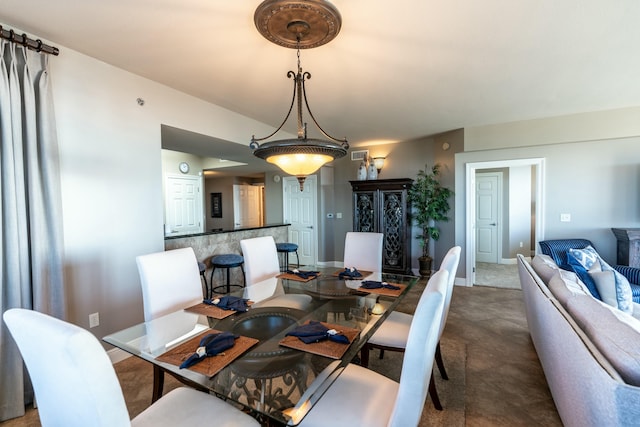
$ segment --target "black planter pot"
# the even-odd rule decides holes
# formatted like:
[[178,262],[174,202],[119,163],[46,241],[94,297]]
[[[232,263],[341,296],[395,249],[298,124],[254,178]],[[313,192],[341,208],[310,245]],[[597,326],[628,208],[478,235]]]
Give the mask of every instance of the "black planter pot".
[[423,277],[429,278],[431,274],[432,261],[432,257],[420,257],[418,258],[419,264],[419,274]]

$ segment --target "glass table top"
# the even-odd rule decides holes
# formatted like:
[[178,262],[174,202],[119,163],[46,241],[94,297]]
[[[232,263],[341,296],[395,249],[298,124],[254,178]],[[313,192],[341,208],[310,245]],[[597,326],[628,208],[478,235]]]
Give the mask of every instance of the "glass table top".
[[[363,278],[403,285],[398,296],[380,295],[374,289],[364,292],[358,289],[362,280],[341,280],[334,273],[342,269],[336,267],[328,268],[304,266],[301,270],[321,271],[320,277],[305,282],[282,278],[273,278],[229,294],[249,299],[254,302],[248,312],[235,312],[222,320],[184,310],[180,310],[147,322],[139,324],[104,337],[104,341],[129,353],[160,366],[164,369],[207,388],[219,396],[237,402],[252,411],[254,416],[284,425],[296,425],[313,406],[348,363],[354,359],[363,345],[419,278],[395,274],[373,273]],[[232,332],[237,335],[254,338],[258,342],[211,377],[173,364],[159,361],[157,357],[210,329]],[[339,357],[329,357],[294,348],[286,347],[280,344],[287,332],[309,320],[320,321],[342,328],[358,329],[359,333]]]

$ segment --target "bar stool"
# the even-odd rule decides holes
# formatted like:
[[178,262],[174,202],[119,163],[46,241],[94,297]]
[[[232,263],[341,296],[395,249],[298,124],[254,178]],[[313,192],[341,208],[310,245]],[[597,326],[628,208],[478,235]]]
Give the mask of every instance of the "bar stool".
[[297,259],[297,265],[299,266],[298,244],[292,243],[276,243],[276,247],[278,254],[283,254],[283,262],[280,266],[280,271],[285,271],[289,269],[289,253],[295,252]]
[[203,295],[207,296],[208,290],[208,286],[205,274],[206,269],[206,265],[202,262],[198,261],[199,272],[204,285],[204,290]]
[[214,256],[211,259],[212,270],[210,280],[211,291],[209,293],[208,298],[212,297],[213,292],[220,288],[224,288],[224,285],[213,287],[213,278],[216,268],[226,268],[226,293],[230,293],[230,287],[235,286],[244,287],[244,285],[230,284],[230,268],[240,267],[242,271],[243,281],[246,281],[245,276],[243,264],[244,264],[244,260],[243,256],[236,254],[223,254]]

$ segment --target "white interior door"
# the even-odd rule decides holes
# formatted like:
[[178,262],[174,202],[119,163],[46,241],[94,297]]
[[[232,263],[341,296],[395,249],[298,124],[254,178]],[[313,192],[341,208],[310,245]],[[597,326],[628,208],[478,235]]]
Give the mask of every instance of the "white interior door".
[[498,263],[499,257],[499,231],[502,226],[500,219],[501,201],[501,194],[502,172],[476,173],[476,262]]
[[317,177],[313,175],[307,177],[304,183],[304,190],[300,191],[299,184],[296,177],[285,177],[283,180],[284,222],[291,224],[289,228],[289,242],[294,243],[298,245],[298,253],[301,265],[314,265],[317,261]]
[[233,185],[234,224],[235,227],[257,227],[262,226],[262,196],[261,187],[248,185]]
[[166,209],[166,214],[165,235],[178,235],[199,233],[203,232],[203,225],[201,186],[201,177],[184,175],[167,175],[166,182],[166,193],[165,197]]

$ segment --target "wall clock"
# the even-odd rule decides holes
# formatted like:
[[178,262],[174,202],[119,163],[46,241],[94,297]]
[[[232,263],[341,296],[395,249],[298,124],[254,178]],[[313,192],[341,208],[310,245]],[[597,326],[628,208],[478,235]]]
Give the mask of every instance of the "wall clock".
[[185,174],[189,172],[189,164],[186,162],[181,162],[179,165],[179,170],[183,173]]

